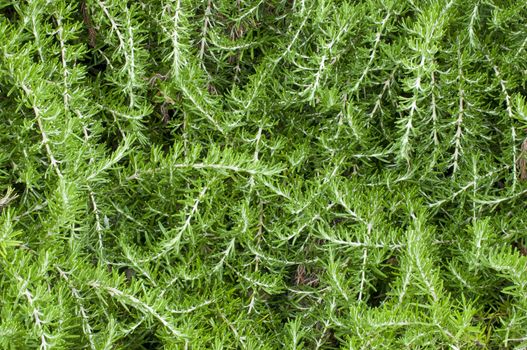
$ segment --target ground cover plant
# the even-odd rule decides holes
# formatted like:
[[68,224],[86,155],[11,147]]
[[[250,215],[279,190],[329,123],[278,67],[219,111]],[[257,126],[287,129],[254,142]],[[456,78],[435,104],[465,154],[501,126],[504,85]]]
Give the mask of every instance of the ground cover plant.
[[527,349],[527,254],[525,201],[527,192],[527,3],[522,0],[138,0],[0,0],[0,349]]

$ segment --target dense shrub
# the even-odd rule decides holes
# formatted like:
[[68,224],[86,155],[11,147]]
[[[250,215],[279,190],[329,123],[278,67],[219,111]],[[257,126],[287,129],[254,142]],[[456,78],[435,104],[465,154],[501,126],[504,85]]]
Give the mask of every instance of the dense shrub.
[[409,349],[527,348],[527,250],[526,246],[527,142],[527,3],[523,0],[148,0],[133,1],[109,0],[0,0],[0,347],[6,349]]

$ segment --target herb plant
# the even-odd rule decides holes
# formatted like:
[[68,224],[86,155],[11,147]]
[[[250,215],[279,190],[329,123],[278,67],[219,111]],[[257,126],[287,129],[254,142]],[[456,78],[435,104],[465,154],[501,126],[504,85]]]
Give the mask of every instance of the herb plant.
[[138,0],[0,0],[0,349],[527,349],[527,196],[527,3],[523,0]]

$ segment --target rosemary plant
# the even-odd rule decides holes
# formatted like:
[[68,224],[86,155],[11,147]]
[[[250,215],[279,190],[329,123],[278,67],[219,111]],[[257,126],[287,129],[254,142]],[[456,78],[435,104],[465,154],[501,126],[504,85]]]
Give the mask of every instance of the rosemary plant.
[[0,349],[527,349],[527,184],[527,3],[523,0],[137,0],[0,0]]

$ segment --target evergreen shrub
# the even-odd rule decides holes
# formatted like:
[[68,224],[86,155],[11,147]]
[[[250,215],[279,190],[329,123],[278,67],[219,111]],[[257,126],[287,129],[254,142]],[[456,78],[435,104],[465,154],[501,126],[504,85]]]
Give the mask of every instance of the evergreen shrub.
[[527,181],[527,2],[523,0],[57,0],[0,0],[0,349],[527,349]]

